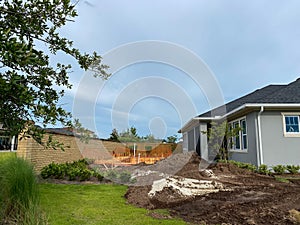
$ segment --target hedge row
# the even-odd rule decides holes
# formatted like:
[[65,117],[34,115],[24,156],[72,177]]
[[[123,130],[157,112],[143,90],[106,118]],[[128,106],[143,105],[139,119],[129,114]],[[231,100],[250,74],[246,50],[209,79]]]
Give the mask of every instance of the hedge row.
[[232,160],[224,161],[220,160],[219,162],[227,162],[235,165],[240,168],[247,169],[253,172],[256,172],[260,174],[270,175],[271,174],[283,174],[285,173],[296,174],[300,172],[300,165],[280,165],[272,166],[270,169],[267,165],[263,164],[258,167],[255,166],[255,165],[248,163],[239,162]]
[[90,180],[92,177],[96,177],[99,181],[103,181],[103,176],[99,173],[95,171],[88,168],[88,163],[86,159],[82,159],[82,160],[75,161],[71,163],[67,163],[59,164],[53,162],[47,166],[43,167],[41,171],[41,177],[45,179],[50,178],[68,180],[72,181],[76,180],[83,181]]

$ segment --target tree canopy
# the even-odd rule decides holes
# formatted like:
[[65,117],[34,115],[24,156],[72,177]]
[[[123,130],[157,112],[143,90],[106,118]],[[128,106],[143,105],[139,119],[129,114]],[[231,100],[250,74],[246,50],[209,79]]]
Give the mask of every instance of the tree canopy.
[[165,142],[170,143],[176,143],[178,139],[177,135],[171,135],[173,136],[168,136],[167,139],[167,141]]
[[[71,126],[71,114],[58,104],[59,99],[64,95],[64,88],[71,88],[69,81],[69,76],[71,69],[71,65],[58,62],[53,67],[53,62],[50,62],[50,56],[61,52],[75,59],[83,70],[89,69],[94,72],[94,76],[106,78],[110,75],[105,71],[108,67],[102,64],[100,56],[95,52],[91,54],[81,53],[77,48],[73,47],[73,42],[59,34],[60,29],[77,16],[75,5],[68,0],[0,0],[0,123],[6,128],[5,131],[8,135],[16,135],[21,133],[31,136],[37,140],[41,140],[42,131],[29,121],[34,121],[45,126],[60,123],[66,126]],[[43,43],[45,49],[39,49],[37,43]],[[47,54],[48,50],[51,54]]]
[[142,139],[138,136],[137,131],[137,130],[134,126],[131,127],[120,133],[114,128],[112,131],[108,140],[118,142],[138,142]]
[[115,127],[112,131],[108,140],[116,142],[154,142],[158,143],[163,142],[176,144],[177,139],[178,139],[176,135],[171,136],[167,137],[167,141],[165,140],[155,138],[154,135],[150,134],[149,134],[145,136],[139,136],[137,130],[133,125],[132,127],[128,128],[124,131],[122,132],[118,132],[118,131]]

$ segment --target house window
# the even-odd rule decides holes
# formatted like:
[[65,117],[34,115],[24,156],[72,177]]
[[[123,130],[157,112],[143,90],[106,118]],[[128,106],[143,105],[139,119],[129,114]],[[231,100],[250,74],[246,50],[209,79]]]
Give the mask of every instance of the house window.
[[247,139],[247,127],[246,120],[244,117],[243,119],[237,120],[233,122],[229,123],[229,129],[231,129],[238,130],[235,136],[231,138],[231,150],[247,150],[248,146]]
[[10,151],[17,150],[17,143],[18,145],[17,140],[18,142],[17,136],[13,137],[3,136],[0,135],[0,151]]
[[300,130],[299,123],[300,117],[299,113],[295,113],[291,112],[292,113],[285,112],[287,113],[282,113],[283,123],[283,128],[284,136],[287,137],[300,137]]
[[243,149],[247,149],[247,131],[246,120],[244,119],[240,121],[241,132],[242,144]]
[[[234,139],[233,144],[233,149],[240,149],[241,146],[240,133],[239,131],[236,136],[232,138]],[[239,126],[239,122],[234,122],[233,124],[233,128],[236,129],[237,129],[241,126]]]
[[284,118],[285,124],[285,132],[288,133],[299,133],[299,116],[293,115],[285,115],[285,120]]

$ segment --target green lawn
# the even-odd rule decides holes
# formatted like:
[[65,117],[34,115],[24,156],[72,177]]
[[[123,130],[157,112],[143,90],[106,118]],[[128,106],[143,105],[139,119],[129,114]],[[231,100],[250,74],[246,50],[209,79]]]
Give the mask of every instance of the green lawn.
[[0,160],[4,160],[11,157],[16,157],[16,152],[0,152]]
[[127,186],[117,185],[69,185],[57,184],[40,184],[41,198],[41,205],[48,218],[49,224],[54,225],[76,224],[80,225],[89,224],[106,224],[133,225],[138,224],[142,225],[155,224],[187,224],[179,219],[175,220],[165,219],[155,219],[147,215],[149,211],[126,204],[125,198],[123,197],[127,189]]

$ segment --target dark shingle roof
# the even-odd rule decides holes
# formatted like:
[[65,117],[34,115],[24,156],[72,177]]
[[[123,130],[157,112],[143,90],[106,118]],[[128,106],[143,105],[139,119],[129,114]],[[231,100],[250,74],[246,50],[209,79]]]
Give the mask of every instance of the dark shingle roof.
[[297,79],[297,80],[287,85],[279,90],[275,92],[271,95],[267,96],[266,97],[262,103],[300,103],[300,79]]
[[44,130],[48,133],[55,134],[60,134],[70,136],[75,136],[73,132],[74,131],[69,130],[71,129],[61,128],[47,128]]
[[224,110],[224,106],[219,107],[207,112],[200,115],[197,117],[203,117],[220,116],[237,108],[245,104],[254,103],[284,103],[300,103],[300,79],[299,79],[287,85],[270,85],[263,88],[257,90],[249,94],[230,102],[224,105],[226,107]]

